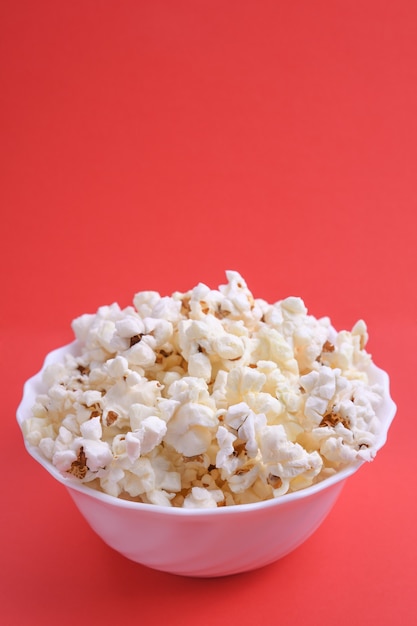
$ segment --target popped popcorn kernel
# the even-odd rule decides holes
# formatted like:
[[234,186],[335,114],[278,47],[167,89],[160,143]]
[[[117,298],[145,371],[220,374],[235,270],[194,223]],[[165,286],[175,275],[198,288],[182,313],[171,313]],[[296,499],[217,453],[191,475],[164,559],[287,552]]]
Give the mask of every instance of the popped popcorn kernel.
[[95,314],[84,314],[71,323],[78,345],[78,356],[68,355],[63,362],[48,365],[43,371],[44,393],[38,396],[31,415],[23,424],[24,437],[65,476],[116,497],[151,505],[205,509],[256,502],[280,497],[315,484],[354,462],[374,459],[380,424],[375,411],[382,399],[382,387],[370,383],[367,372],[372,357],[364,350],[369,337],[365,322],[359,320],[350,331],[335,332],[328,318],[317,319],[309,313],[301,298],[291,296],[271,304],[252,295],[243,277],[237,271],[226,271],[227,283],[213,290],[202,282],[188,292],[162,296],[154,290],[135,293],[132,306],[121,309],[117,303],[99,308]]

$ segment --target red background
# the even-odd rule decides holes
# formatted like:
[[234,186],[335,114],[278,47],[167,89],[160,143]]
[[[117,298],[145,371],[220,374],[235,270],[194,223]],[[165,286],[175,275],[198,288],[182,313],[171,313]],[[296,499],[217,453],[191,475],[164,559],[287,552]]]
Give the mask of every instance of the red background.
[[[1,296],[2,472],[0,615],[6,625],[138,622],[145,624],[347,624],[410,625],[417,622],[415,454],[415,365],[417,342],[416,252],[417,80],[417,5],[414,1],[296,0],[291,2],[242,0],[131,0],[111,1],[3,0],[0,8],[1,202]],[[201,580],[182,578],[149,570],[114,553],[93,534],[63,489],[26,454],[14,417],[25,380],[39,369],[46,352],[72,339],[70,323],[75,316],[114,301],[127,306],[137,290],[154,289],[165,295],[204,282],[214,287],[224,282],[224,269],[240,270],[255,296],[274,301],[289,295],[302,295],[312,315],[329,315],[337,328],[351,328],[358,318],[366,319],[370,334],[369,349],[378,365],[388,370],[398,411],[387,445],[374,462],[350,479],[334,509],[318,531],[295,552],[263,570],[223,579]]]

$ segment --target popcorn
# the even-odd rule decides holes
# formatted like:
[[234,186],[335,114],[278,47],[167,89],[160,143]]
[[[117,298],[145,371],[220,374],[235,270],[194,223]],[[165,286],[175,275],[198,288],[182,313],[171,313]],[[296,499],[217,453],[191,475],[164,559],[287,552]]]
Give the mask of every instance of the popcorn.
[[173,416],[168,422],[166,432],[165,441],[173,447],[178,452],[188,457],[199,455],[207,450],[211,442],[212,436],[218,423],[213,411],[209,407],[198,403],[188,402],[179,407]]
[[214,290],[201,283],[186,293],[174,292],[170,298],[151,290],[135,294],[132,305],[122,309],[116,304],[100,307],[95,315],[85,314],[73,321],[73,330],[78,342],[79,356],[68,355],[64,362],[48,365],[42,374],[46,392],[38,397],[31,416],[23,425],[24,436],[69,480],[82,482],[113,496],[155,505],[205,509],[249,503],[274,498],[311,486],[358,460],[372,461],[380,425],[375,411],[382,398],[382,389],[368,381],[367,369],[372,359],[365,349],[368,336],[365,323],[360,319],[350,331],[335,332],[328,318],[317,319],[309,314],[302,299],[292,296],[272,304],[253,297],[240,273],[227,271],[227,283]]
[[216,508],[218,503],[222,501],[224,497],[223,493],[219,490],[211,491],[207,489],[200,487],[193,487],[190,493],[186,497],[183,504],[184,508],[200,508]]

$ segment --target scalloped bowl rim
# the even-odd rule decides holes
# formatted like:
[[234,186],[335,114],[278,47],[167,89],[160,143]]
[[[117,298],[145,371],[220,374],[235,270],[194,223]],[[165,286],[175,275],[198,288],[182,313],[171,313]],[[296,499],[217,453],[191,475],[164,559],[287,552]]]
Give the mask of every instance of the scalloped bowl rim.
[[[259,502],[209,509],[188,509],[135,502],[116,497],[97,490],[72,478],[65,478],[39,451],[36,447],[28,443],[23,436],[26,451],[59,482],[69,489],[77,491],[92,498],[119,508],[140,510],[150,512],[164,516],[183,516],[190,517],[236,515],[261,509],[275,508],[290,502],[309,498],[322,491],[345,480],[368,462],[361,460],[356,461],[332,476],[314,485],[271,499]],[[38,395],[45,392],[45,388],[42,383],[42,376],[44,368],[51,363],[59,362],[60,358],[68,353],[78,355],[79,341],[75,340],[48,353],[40,370],[25,382],[23,389],[23,397],[17,409],[17,421],[21,430],[23,421],[27,418]],[[386,443],[389,429],[395,416],[397,408],[390,395],[390,383],[388,374],[372,362],[367,370],[373,383],[378,383],[384,388],[384,397],[383,402],[377,411],[377,416],[381,419],[383,426],[378,436],[375,448],[377,453]]]

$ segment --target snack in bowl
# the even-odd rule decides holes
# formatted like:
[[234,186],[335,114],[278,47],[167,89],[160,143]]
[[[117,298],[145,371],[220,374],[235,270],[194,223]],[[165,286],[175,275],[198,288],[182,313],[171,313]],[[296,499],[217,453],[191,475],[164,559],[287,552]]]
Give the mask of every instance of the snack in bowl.
[[[339,491],[345,477],[374,456],[383,443],[396,408],[389,397],[387,376],[375,367],[366,349],[367,331],[363,321],[357,322],[351,331],[335,332],[328,318],[317,319],[309,314],[301,298],[290,297],[273,304],[254,298],[239,273],[227,271],[227,283],[214,290],[201,283],[188,292],[165,297],[151,290],[135,294],[133,305],[122,309],[116,304],[99,308],[96,314],[85,314],[72,322],[76,340],[59,358],[56,354],[45,365],[32,392],[31,414],[27,416],[28,400],[18,416],[28,450],[70,489],[70,494],[94,494],[98,502],[119,502],[121,507],[203,513],[229,511],[297,498],[336,485]],[[380,419],[387,406],[389,418]]]

